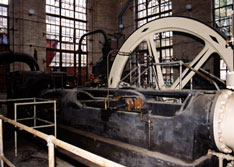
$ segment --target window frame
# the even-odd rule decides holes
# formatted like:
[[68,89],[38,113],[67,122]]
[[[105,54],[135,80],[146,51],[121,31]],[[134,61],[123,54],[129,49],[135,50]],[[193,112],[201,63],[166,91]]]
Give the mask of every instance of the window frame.
[[[54,0],[46,0],[46,36],[47,42],[57,42],[57,48],[52,48],[50,43],[50,45],[46,47],[47,52],[55,52],[55,55],[53,59],[57,59],[53,64],[52,59],[49,65],[47,65],[47,70],[58,71],[66,71],[72,73],[71,69],[70,71],[65,69],[74,67],[74,58],[76,55],[76,65],[78,68],[78,56],[77,52],[80,38],[83,34],[87,33],[87,2],[84,0],[84,6],[79,8],[79,4],[76,4],[77,0],[57,0],[54,5],[48,4]],[[87,40],[85,39],[82,44],[83,55],[82,63],[82,67],[87,67],[87,53],[88,55],[87,46]],[[57,26],[58,32],[51,33],[50,34],[48,30],[50,26]],[[48,23],[47,17],[55,18],[55,24]],[[84,19],[76,18],[76,13],[78,16],[81,12],[84,16],[85,14]],[[52,10],[48,11],[48,8],[53,8],[56,10],[52,11]],[[72,16],[67,15],[66,12],[72,14]],[[70,5],[70,9],[67,7]],[[81,26],[80,26],[82,22],[83,26]],[[52,36],[54,36],[54,41],[52,37]],[[68,1],[71,3],[66,3]],[[62,13],[63,9],[65,11]],[[83,29],[79,28],[83,27]],[[79,11],[84,11],[82,12]]]
[[[155,19],[164,17],[173,15],[172,14],[172,0],[157,0],[158,4],[153,5],[149,7],[149,4],[147,5],[146,6],[147,0],[135,0],[136,8],[136,12],[135,14],[136,18],[135,20],[136,24],[136,28],[138,28],[147,23]],[[155,42],[159,45],[156,45],[159,57],[160,62],[163,62],[172,61],[173,55],[173,43],[172,39],[173,34],[172,34],[168,37],[166,36],[165,38],[164,33],[169,33],[167,32],[163,32],[156,35],[158,36],[155,38]],[[173,75],[173,67],[167,66],[169,67],[162,67],[162,69],[164,81],[166,85],[170,85],[174,82]],[[158,9],[155,13],[151,14],[149,14],[149,9],[153,9],[151,8],[156,7],[156,9]],[[145,16],[144,16],[140,18],[139,17],[138,13],[145,11]],[[167,3],[168,7],[167,10],[163,10],[161,6],[166,6]],[[145,8],[143,7],[139,10],[139,6],[143,6],[142,5],[145,4]],[[168,40],[170,44],[168,46],[166,43],[167,39]],[[165,54],[168,52],[169,56]],[[143,25],[142,23],[138,22],[143,22]],[[139,3],[137,2],[142,1]],[[145,24],[144,22],[145,19]],[[173,32],[168,32],[171,33]],[[164,44],[165,41],[165,46]]]
[[[222,31],[222,29],[225,28],[229,29],[229,31],[227,33],[223,32],[225,36],[229,39],[231,38],[231,23],[232,22],[231,19],[232,19],[231,17],[233,8],[233,0],[231,0],[232,2],[225,5],[221,6],[220,5],[220,0],[214,0],[212,1],[213,13],[213,26],[219,30],[221,33]],[[228,69],[226,65],[223,60],[220,60],[220,77],[222,80],[226,80],[226,75],[228,71]],[[221,8],[222,9],[227,9],[227,7],[231,7],[231,11],[230,15],[227,14],[229,13],[225,10],[225,12],[224,12],[226,16],[222,17],[220,13]],[[230,22],[229,22],[230,24],[228,25],[222,26],[218,26],[217,21],[221,22],[225,20],[229,20]],[[219,16],[216,20],[216,10],[219,10]],[[216,7],[216,1],[218,1],[219,2],[219,6]]]
[[[8,49],[10,49],[10,45],[9,38],[10,40],[9,33],[10,35],[9,30],[9,5],[5,4],[4,4],[0,2],[0,8],[2,7],[6,9],[8,11],[6,12],[7,14],[6,16],[2,15],[0,15],[0,20],[1,18],[6,19],[7,23],[5,24],[7,24],[6,28],[2,28],[2,25],[0,25],[0,29],[4,29],[6,30],[6,34],[7,38],[6,37],[7,42],[5,43],[3,43],[3,37],[2,40],[0,43],[0,49],[1,47],[0,51],[10,50]],[[0,32],[0,34],[4,34],[2,33]],[[8,2],[9,4],[9,1]]]

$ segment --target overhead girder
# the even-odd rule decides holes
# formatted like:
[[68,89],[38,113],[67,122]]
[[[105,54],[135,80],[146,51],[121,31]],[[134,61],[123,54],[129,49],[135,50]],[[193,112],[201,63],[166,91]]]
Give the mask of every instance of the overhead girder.
[[[116,57],[112,66],[108,80],[108,84],[110,88],[115,88],[119,85],[124,68],[129,58],[129,56],[136,48],[141,42],[145,41],[148,47],[149,55],[154,58],[155,63],[159,63],[159,57],[157,54],[156,45],[153,38],[155,34],[162,32],[172,31],[185,33],[192,35],[201,39],[204,43],[204,47],[196,57],[191,61],[190,66],[197,70],[202,67],[209,57],[215,53],[219,55],[223,59],[227,66],[230,71],[233,71],[233,51],[231,47],[227,47],[225,37],[220,33],[213,28],[197,20],[189,18],[183,17],[167,17],[152,21],[136,30],[125,42],[120,49]],[[182,76],[182,88],[188,83],[190,79],[194,76],[195,72],[191,71],[190,72],[188,68],[183,71]],[[166,89],[163,79],[162,72],[160,66],[156,66],[156,70],[158,86],[158,89]],[[179,78],[168,88],[171,89],[179,89]],[[122,53],[126,53],[128,55],[123,55]]]

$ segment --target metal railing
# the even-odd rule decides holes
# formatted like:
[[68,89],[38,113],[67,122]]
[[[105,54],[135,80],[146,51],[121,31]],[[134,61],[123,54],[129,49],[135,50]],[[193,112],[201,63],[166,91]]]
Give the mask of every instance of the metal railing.
[[[137,79],[137,83],[140,88],[141,82],[141,76],[145,74],[146,72],[147,74],[147,71],[152,71],[152,67],[157,66],[158,66],[158,65],[162,67],[165,66],[179,66],[179,88],[181,91],[182,87],[182,68],[183,62],[181,61],[174,61],[172,62],[165,62],[157,63],[153,63],[149,66],[145,64],[138,64],[137,67],[134,68],[130,70],[128,74],[126,75],[119,81],[118,86],[118,88],[121,82],[122,82],[129,77],[131,78],[131,75],[135,72],[137,71],[138,75],[136,80],[132,81],[130,78],[130,84],[136,81]],[[150,82],[153,82],[153,75],[152,77],[153,73],[151,72],[150,73]],[[141,68],[144,67],[146,68],[141,72]],[[155,77],[157,75],[155,71],[154,72]]]
[[15,121],[1,115],[0,116],[0,155],[1,167],[5,166],[4,165],[4,161],[8,166],[12,167],[16,167],[4,156],[3,145],[3,130],[2,121],[4,121],[12,125],[30,133],[46,141],[47,141],[48,151],[48,162],[49,160],[48,166],[50,167],[54,167],[55,165],[55,157],[54,153],[55,145],[63,149],[83,158],[97,165],[105,167],[125,167],[122,165],[114,162],[94,154],[87,151],[74,146],[70,144],[58,139],[54,136],[52,135],[48,135],[32,128]]
[[[149,66],[145,64],[139,64],[134,68],[130,70],[128,74],[123,77],[119,82],[117,87],[119,87],[122,82],[129,77],[130,77],[130,85],[136,81],[137,81],[138,88],[139,87],[141,87],[141,76],[148,72],[149,71],[150,76],[150,80],[151,84],[153,83],[153,79],[152,67],[157,66],[162,66],[160,67],[167,66],[171,66],[169,67],[175,66],[179,66],[179,89],[180,91],[183,87],[183,76],[184,78],[182,71],[183,73],[182,68],[183,66],[187,68],[191,71],[192,71],[208,81],[212,84],[213,84],[215,88],[219,91],[220,90],[218,85],[213,79],[217,80],[222,83],[224,84],[224,82],[217,77],[200,68],[199,70],[203,72],[202,73],[192,67],[188,64],[183,62],[184,61],[174,61],[170,62],[165,62],[157,63],[153,63],[150,65]],[[133,82],[131,79],[131,75],[135,72],[137,72],[137,77]],[[154,72],[154,77],[158,76],[157,75],[155,71]],[[141,69],[143,67],[145,68],[142,72]],[[192,84],[192,77],[190,80],[191,83],[189,84]],[[157,78],[156,80],[155,79],[157,85]],[[189,86],[192,88],[192,85]],[[206,75],[202,74],[205,73]],[[206,76],[207,75],[209,76]]]
[[[14,103],[14,118],[15,122],[22,121],[34,120],[33,121],[33,127],[30,127],[36,129],[43,128],[54,127],[54,136],[57,137],[57,129],[56,108],[56,100],[49,100],[36,98],[32,98],[33,102],[28,102]],[[37,117],[37,105],[41,105],[42,104],[53,104],[54,116],[54,122],[51,122],[47,120],[42,119]],[[28,105],[33,105],[33,117],[30,117],[18,119],[17,108],[19,106],[30,106]],[[16,129],[14,133],[15,143],[15,156],[17,156],[18,148],[17,132]],[[45,125],[41,125],[39,126],[37,125],[37,121],[39,121],[45,123]],[[23,99],[14,99],[14,101],[25,100]],[[39,100],[41,101],[36,101]]]
[[230,155],[231,154],[226,154],[218,152],[217,152],[210,150],[208,151],[208,155],[212,155],[217,157],[219,161],[219,167],[224,167],[224,162],[222,161],[227,160],[229,163],[225,166],[228,167],[233,167],[234,165],[234,156]]
[[[56,138],[57,134],[57,128],[56,109],[56,100],[51,100],[39,98],[22,98],[18,99],[8,99],[0,100],[0,103],[6,103],[8,104],[9,102],[14,103],[14,120],[15,122],[22,121],[28,121],[33,120],[33,124],[32,128],[38,129],[41,128],[46,128],[53,127],[54,129],[54,135]],[[37,105],[41,105],[44,104],[53,104],[54,116],[54,122],[53,122],[39,118],[37,116]],[[18,119],[18,114],[17,108],[20,106],[33,106],[33,112],[32,117],[30,117],[22,118]],[[14,142],[15,156],[17,156],[18,144],[17,136],[17,132],[15,129],[14,136]],[[36,122],[41,122],[45,124],[38,126]]]

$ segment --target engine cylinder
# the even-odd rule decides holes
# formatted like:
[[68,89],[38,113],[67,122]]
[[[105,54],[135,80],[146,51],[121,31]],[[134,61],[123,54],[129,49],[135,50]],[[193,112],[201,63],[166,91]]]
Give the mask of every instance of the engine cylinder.
[[223,90],[217,95],[216,100],[216,101],[213,106],[213,114],[211,119],[213,120],[213,133],[215,144],[219,151],[226,153],[231,153],[234,149],[234,129],[233,131],[234,123],[233,119],[234,117],[233,105],[234,103],[234,95],[232,91],[228,90]]

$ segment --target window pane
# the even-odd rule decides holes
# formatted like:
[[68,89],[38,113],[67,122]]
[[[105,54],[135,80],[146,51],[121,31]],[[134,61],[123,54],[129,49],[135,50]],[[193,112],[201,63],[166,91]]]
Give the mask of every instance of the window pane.
[[[231,37],[231,26],[232,22],[231,18],[233,5],[232,6],[233,1],[231,0],[214,0],[215,7],[214,10],[215,24],[214,24],[217,29],[218,29],[229,38]],[[220,75],[221,79],[226,80],[226,75],[227,69],[226,65],[222,59],[220,62]]]
[[[145,24],[150,21],[163,17],[169,16],[172,15],[172,1],[170,0],[153,0],[149,1],[145,0],[138,0],[137,7],[137,27],[139,27]],[[155,46],[157,49],[158,56],[161,57],[162,62],[169,62],[171,61],[173,57],[172,46],[172,32],[162,32],[164,33],[155,34],[154,37],[155,42]],[[173,69],[169,67],[162,68],[162,69],[164,80],[166,85],[168,85],[172,84],[173,80]],[[139,47],[142,51],[147,49],[146,45],[141,44]]]
[[3,4],[8,5],[8,0],[0,0],[0,4]]
[[[47,52],[48,56],[49,56],[51,52],[56,53],[56,54],[53,58],[48,66],[51,70],[53,66],[56,71],[60,64],[62,64],[62,67],[69,68],[74,66],[74,56],[76,53],[79,40],[81,36],[87,32],[86,27],[86,0],[46,0],[46,14],[47,12],[46,21],[47,25],[46,26],[47,48],[54,51]],[[86,41],[84,41],[82,45],[83,51],[87,51],[86,48]],[[82,59],[83,63],[84,67],[86,62],[86,61]],[[58,7],[61,2],[61,9]],[[70,69],[65,71],[71,71]],[[83,20],[82,22],[79,20]]]

